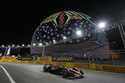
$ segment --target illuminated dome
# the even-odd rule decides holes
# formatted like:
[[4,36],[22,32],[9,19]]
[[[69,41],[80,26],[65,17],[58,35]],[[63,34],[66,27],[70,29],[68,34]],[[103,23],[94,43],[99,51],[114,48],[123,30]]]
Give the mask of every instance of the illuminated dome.
[[[40,23],[40,24],[36,29],[32,37],[32,43],[31,41],[32,46],[31,50],[31,54],[40,54],[41,56],[44,47],[46,47],[45,50],[46,55],[67,55],[80,56],[81,54],[81,52],[88,53],[87,57],[88,56],[94,55],[95,53],[99,53],[95,55],[102,56],[101,55],[106,52],[102,52],[104,50],[99,50],[100,52],[96,52],[98,51],[94,49],[107,45],[104,45],[103,42],[105,42],[105,36],[103,35],[98,35],[98,33],[96,33],[96,28],[94,24],[89,16],[83,13],[72,11],[62,11],[57,13],[56,13],[48,17]],[[104,54],[102,55],[105,57],[106,57]],[[88,51],[92,51],[93,52],[88,52]],[[107,46],[106,48],[108,48]]]
[[94,28],[92,27],[93,25],[90,20],[90,17],[88,15],[81,13],[73,11],[62,11],[60,12],[59,12],[50,16],[41,22],[37,29],[35,31],[32,39],[32,43],[42,43],[43,45],[52,44],[56,41],[57,42],[62,41],[64,37],[68,38],[69,39],[75,39],[80,38],[75,34],[77,30],[80,30],[82,33],[82,38],[85,40],[87,40],[92,37],[93,32]]

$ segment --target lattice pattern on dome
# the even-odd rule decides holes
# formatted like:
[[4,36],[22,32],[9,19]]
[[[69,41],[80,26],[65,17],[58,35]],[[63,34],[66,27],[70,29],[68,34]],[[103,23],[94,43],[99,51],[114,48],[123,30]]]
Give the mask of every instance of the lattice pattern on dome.
[[87,40],[91,39],[93,35],[95,30],[94,29],[96,28],[94,28],[92,23],[87,20],[90,20],[90,17],[85,14],[73,11],[61,11],[61,12],[54,14],[50,16],[41,22],[41,23],[35,31],[33,35],[32,42],[38,42],[38,43],[40,42],[45,45],[47,43],[54,43],[54,41],[58,41],[56,42],[63,40],[64,35],[65,36],[70,39],[74,39],[76,38],[75,33],[76,30],[78,29],[82,30],[83,36],[83,37],[79,39]]

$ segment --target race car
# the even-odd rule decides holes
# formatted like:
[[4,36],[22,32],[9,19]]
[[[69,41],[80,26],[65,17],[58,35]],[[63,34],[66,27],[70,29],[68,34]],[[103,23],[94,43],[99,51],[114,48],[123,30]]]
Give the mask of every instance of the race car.
[[77,68],[66,68],[62,66],[49,64],[50,65],[44,65],[43,70],[45,72],[54,73],[52,74],[60,75],[64,78],[71,79],[77,79],[84,78],[84,72],[81,70]]
[[84,78],[84,74],[83,71],[77,68],[68,68],[66,73],[64,73],[63,78],[73,79],[77,79]]
[[48,64],[50,65],[44,65],[43,70],[44,72],[48,72],[58,75],[62,75],[64,73],[65,69],[64,67],[56,65]]

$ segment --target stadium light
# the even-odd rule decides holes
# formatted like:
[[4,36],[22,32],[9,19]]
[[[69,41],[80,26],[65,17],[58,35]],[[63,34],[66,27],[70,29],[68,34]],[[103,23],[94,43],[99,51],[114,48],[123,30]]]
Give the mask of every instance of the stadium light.
[[8,47],[11,47],[11,45],[8,45]]
[[104,21],[102,21],[98,23],[97,26],[99,29],[103,29],[106,28],[107,23]]
[[20,47],[20,45],[15,46],[18,47]]
[[23,47],[26,45],[22,44],[22,48]]
[[36,46],[36,43],[31,44],[34,46]]
[[63,36],[63,40],[66,40],[68,38],[65,36]]
[[12,47],[15,47],[15,44],[12,44]]
[[30,47],[32,45],[28,44],[27,47]]
[[12,57],[15,57],[15,55],[12,55]]
[[53,43],[56,44],[56,40],[53,40]]
[[41,43],[38,44],[40,47],[44,45]]
[[1,45],[2,48],[6,47],[4,46],[6,45]]
[[78,37],[81,37],[83,35],[81,30],[76,30],[76,32],[75,32]]

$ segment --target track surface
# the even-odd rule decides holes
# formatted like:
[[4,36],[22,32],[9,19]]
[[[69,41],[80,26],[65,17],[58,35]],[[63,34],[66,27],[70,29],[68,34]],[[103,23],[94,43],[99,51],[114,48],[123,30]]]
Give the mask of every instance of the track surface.
[[24,64],[7,63],[0,63],[0,83],[14,83],[13,80],[12,82],[8,76],[7,76],[5,71],[4,71],[2,67],[4,67],[9,74],[10,76],[15,82],[16,83],[125,83],[125,74],[116,73],[106,72],[97,71],[87,70],[83,70],[85,73],[85,78],[76,80],[71,80],[63,79],[62,77],[54,75],[47,73],[42,72],[42,65],[38,65]]

